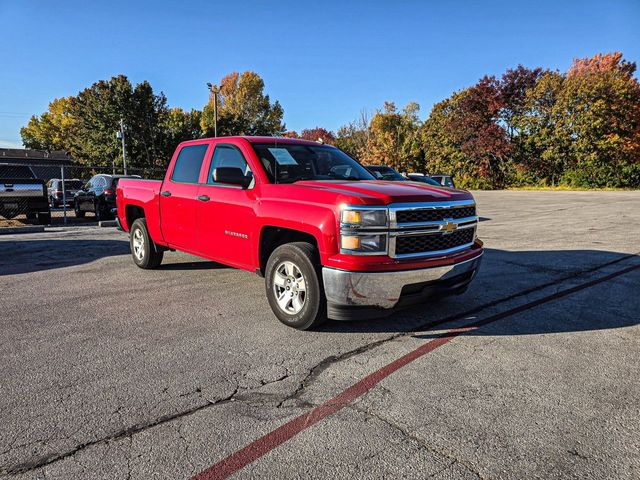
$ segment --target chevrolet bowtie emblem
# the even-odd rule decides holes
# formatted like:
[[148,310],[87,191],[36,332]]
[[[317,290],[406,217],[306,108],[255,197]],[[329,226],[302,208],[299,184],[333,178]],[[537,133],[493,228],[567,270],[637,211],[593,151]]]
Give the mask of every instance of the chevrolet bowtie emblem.
[[453,232],[457,229],[458,225],[450,219],[445,219],[444,222],[446,222],[442,225],[441,230],[443,233],[448,234]]

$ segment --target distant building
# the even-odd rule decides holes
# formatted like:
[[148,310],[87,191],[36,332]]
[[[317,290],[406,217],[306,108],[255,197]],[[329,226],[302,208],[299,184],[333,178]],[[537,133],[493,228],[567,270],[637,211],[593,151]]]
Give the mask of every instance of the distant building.
[[61,172],[60,167],[66,167],[74,165],[73,159],[65,152],[61,151],[50,151],[52,152],[38,150],[24,149],[0,148],[0,164],[9,164],[30,166],[38,178],[48,181],[52,178],[60,178]]

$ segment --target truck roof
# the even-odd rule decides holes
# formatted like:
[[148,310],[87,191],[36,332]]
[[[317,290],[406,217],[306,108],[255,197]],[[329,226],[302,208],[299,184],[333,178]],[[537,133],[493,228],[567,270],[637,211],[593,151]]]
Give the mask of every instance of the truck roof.
[[315,146],[322,145],[317,142],[313,141],[295,138],[282,137],[264,136],[223,136],[219,137],[210,137],[197,140],[200,141],[206,140],[227,139],[243,139],[251,143],[271,143],[276,141],[283,144],[298,144],[313,145]]

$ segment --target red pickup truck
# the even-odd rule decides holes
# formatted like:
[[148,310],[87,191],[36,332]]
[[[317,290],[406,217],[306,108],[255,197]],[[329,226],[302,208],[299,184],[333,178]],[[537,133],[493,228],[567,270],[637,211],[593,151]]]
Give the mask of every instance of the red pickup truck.
[[338,148],[304,140],[267,137],[220,137],[184,142],[177,147],[163,181],[122,179],[117,186],[117,211],[119,227],[129,233],[133,260],[141,269],[158,267],[166,250],[180,250],[224,264],[253,272],[265,277],[267,299],[275,315],[288,326],[304,330],[317,325],[327,318],[341,320],[385,316],[397,308],[422,302],[431,298],[464,292],[478,270],[483,252],[481,241],[476,238],[478,219],[474,200],[470,192],[414,182],[379,181],[365,168]]

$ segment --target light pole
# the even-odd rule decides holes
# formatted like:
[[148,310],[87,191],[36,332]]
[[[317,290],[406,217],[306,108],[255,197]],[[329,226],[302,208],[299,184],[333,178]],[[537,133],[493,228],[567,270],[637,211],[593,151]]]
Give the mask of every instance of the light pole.
[[220,90],[218,86],[216,85],[212,85],[211,83],[207,83],[207,85],[214,98],[214,137],[217,137],[217,112],[218,94]]
[[[126,156],[125,144],[124,123],[122,117],[120,120],[119,126],[120,124],[120,129],[116,134],[117,139],[121,139],[122,145],[123,166],[124,174],[127,175]],[[115,172],[115,165],[114,167],[114,174]]]

